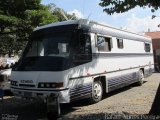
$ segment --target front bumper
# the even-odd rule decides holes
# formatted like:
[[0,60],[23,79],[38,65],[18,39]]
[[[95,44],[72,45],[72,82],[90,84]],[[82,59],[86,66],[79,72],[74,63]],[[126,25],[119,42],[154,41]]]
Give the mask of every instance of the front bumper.
[[11,86],[11,90],[14,95],[22,98],[33,99],[42,99],[44,100],[52,94],[57,94],[59,95],[60,103],[69,103],[70,101],[69,90],[68,88],[64,89],[54,89],[56,90],[48,89],[35,89],[23,88],[15,87]]

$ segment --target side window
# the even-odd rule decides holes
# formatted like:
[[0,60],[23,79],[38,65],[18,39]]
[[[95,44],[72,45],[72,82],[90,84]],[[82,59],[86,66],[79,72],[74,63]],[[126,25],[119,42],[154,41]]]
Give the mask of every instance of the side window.
[[85,55],[90,54],[91,54],[91,45],[90,36],[87,34],[80,34],[79,39],[79,53],[83,54],[87,54]]
[[107,52],[111,51],[112,46],[112,42],[111,38],[107,37],[99,36],[97,36],[97,41],[98,51],[102,51]]
[[77,45],[73,47],[75,47],[73,59],[76,64],[80,64],[90,62],[92,60],[92,56],[91,52],[92,54],[91,47],[91,40],[89,35],[84,33],[80,33],[82,34],[79,34],[78,41],[76,43]]
[[124,45],[123,44],[123,39],[119,38],[117,38],[117,46],[119,49],[123,49]]
[[144,43],[145,51],[146,52],[150,52],[151,48],[149,43]]

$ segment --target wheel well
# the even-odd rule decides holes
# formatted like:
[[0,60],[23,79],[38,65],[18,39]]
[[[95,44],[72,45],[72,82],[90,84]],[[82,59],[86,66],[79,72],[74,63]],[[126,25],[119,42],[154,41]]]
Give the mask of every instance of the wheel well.
[[95,78],[94,77],[94,81],[101,81],[104,93],[105,91],[106,93],[106,77],[104,76],[100,76]]
[[143,75],[144,73],[144,69],[145,68],[141,68],[139,69],[143,71]]

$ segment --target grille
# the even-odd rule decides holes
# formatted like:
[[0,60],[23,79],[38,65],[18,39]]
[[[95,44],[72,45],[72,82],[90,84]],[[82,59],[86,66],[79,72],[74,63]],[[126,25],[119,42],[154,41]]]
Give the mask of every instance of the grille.
[[19,86],[24,87],[35,87],[35,85],[31,84],[19,84]]

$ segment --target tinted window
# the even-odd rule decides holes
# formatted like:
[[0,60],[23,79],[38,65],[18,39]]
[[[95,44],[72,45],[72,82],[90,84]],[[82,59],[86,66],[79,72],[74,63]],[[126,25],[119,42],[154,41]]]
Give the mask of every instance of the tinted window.
[[74,56],[74,62],[77,62],[79,64],[86,62],[90,62],[92,58],[91,46],[91,42],[90,37],[88,34],[79,34],[78,40],[76,46],[75,45]]
[[150,44],[149,43],[145,43],[145,52],[150,52],[151,48],[150,49]]
[[124,47],[123,44],[123,39],[121,39],[117,38],[117,47],[121,49]]
[[71,38],[71,33],[69,32],[60,32],[58,33],[54,33],[51,35],[47,35],[39,37],[35,37],[31,38],[33,39],[28,48],[28,52],[26,53],[26,57],[30,57],[43,56],[57,56],[64,57],[69,56],[69,42]]
[[98,47],[98,51],[105,51],[106,52],[111,51],[112,46],[112,42],[111,38],[107,37],[99,36],[97,36],[97,42],[99,45],[100,41],[105,41],[105,43],[103,45],[99,46]]

